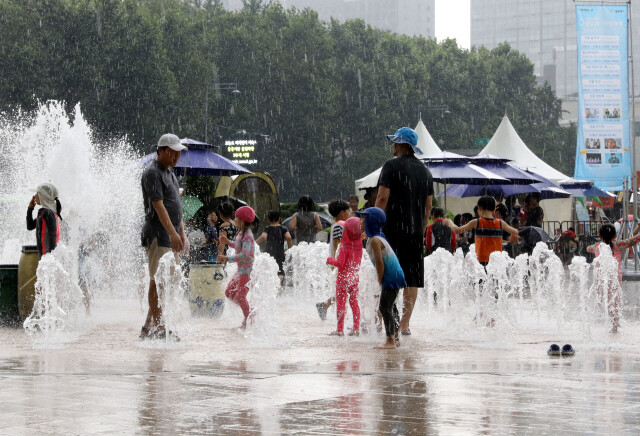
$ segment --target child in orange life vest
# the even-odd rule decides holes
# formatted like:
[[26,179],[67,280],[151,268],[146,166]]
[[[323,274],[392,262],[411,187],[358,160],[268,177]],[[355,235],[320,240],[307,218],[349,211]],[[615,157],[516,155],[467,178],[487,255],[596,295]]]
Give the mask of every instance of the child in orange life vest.
[[502,240],[503,230],[511,234],[510,241],[515,244],[519,239],[518,231],[501,220],[493,217],[493,215],[496,205],[495,199],[490,196],[484,196],[479,199],[477,204],[479,218],[471,220],[465,225],[460,227],[455,225],[451,220],[446,219],[445,224],[449,226],[454,232],[458,234],[475,229],[475,247],[478,260],[485,268],[489,260],[491,252],[502,251]]

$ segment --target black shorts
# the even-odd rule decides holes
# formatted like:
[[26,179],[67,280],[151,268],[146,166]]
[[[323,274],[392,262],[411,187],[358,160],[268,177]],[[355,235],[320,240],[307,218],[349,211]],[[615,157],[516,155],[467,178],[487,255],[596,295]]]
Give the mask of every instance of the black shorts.
[[404,272],[407,287],[413,287],[424,288],[424,246],[425,242],[422,235],[390,234],[386,234],[387,239],[394,251]]

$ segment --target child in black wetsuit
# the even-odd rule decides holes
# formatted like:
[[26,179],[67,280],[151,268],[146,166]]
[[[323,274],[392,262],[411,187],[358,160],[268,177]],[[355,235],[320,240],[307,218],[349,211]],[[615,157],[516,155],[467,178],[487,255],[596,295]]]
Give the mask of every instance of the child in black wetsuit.
[[[28,206],[26,221],[28,230],[36,229],[36,239],[39,258],[55,249],[60,239],[60,219],[61,205],[58,196],[57,188],[52,183],[45,183],[38,186],[35,194],[32,198]],[[35,219],[32,214],[36,204],[41,206]]]
[[266,240],[267,242],[265,251],[275,259],[279,267],[278,275],[281,281],[284,279],[284,274],[283,265],[285,258],[284,242],[286,241],[289,249],[292,245],[292,238],[288,230],[280,224],[280,212],[271,209],[268,214],[269,226],[265,227],[264,231],[260,237],[256,240],[256,243],[260,244]]

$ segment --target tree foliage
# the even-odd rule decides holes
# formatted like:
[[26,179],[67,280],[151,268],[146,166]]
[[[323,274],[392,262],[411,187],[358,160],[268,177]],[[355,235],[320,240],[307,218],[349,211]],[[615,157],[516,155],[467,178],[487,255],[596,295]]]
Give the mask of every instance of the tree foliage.
[[[199,139],[210,138],[220,143],[240,129],[266,139],[259,169],[269,172],[275,179],[283,199],[293,200],[305,193],[320,201],[343,197],[353,192],[353,181],[380,166],[391,154],[385,135],[404,125],[415,126],[420,115],[437,143],[445,150],[473,148],[474,138],[491,136],[506,113],[526,143],[541,157],[561,171],[572,173],[576,130],[559,127],[560,102],[548,86],[537,86],[531,61],[504,43],[491,51],[482,47],[463,51],[453,39],[442,42],[398,35],[371,28],[360,20],[322,22],[312,10],[285,10],[280,4],[256,0],[245,0],[243,9],[234,13],[223,9],[220,0],[6,0],[0,3],[0,110],[35,108],[37,101],[62,100],[71,110],[79,101],[86,116],[100,136],[124,135],[144,153],[165,131]],[[241,94],[218,90],[219,83],[236,83]]]

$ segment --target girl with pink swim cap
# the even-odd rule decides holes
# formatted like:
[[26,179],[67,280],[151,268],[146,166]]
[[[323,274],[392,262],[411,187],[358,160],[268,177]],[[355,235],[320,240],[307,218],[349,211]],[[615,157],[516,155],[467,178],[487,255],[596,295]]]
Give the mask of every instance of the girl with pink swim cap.
[[255,242],[250,225],[255,219],[255,212],[250,206],[243,206],[235,211],[235,225],[239,231],[234,242],[230,242],[224,234],[220,236],[220,242],[224,244],[228,243],[230,247],[236,249],[236,255],[230,256],[218,255],[218,262],[238,262],[238,269],[236,273],[229,282],[225,291],[225,296],[241,307],[244,317],[243,321],[240,328],[246,328],[246,323],[251,311],[247,298],[247,295],[249,291],[248,284],[255,256]]
[[331,257],[327,258],[327,264],[334,266],[338,268],[338,273],[336,281],[336,300],[338,324],[335,332],[330,335],[343,336],[347,294],[349,295],[349,301],[353,315],[353,332],[350,334],[355,336],[359,335],[360,313],[357,297],[358,295],[359,271],[362,256],[363,246],[361,240],[360,218],[352,217],[347,220],[344,224],[344,229],[340,246],[340,250],[337,260]]

